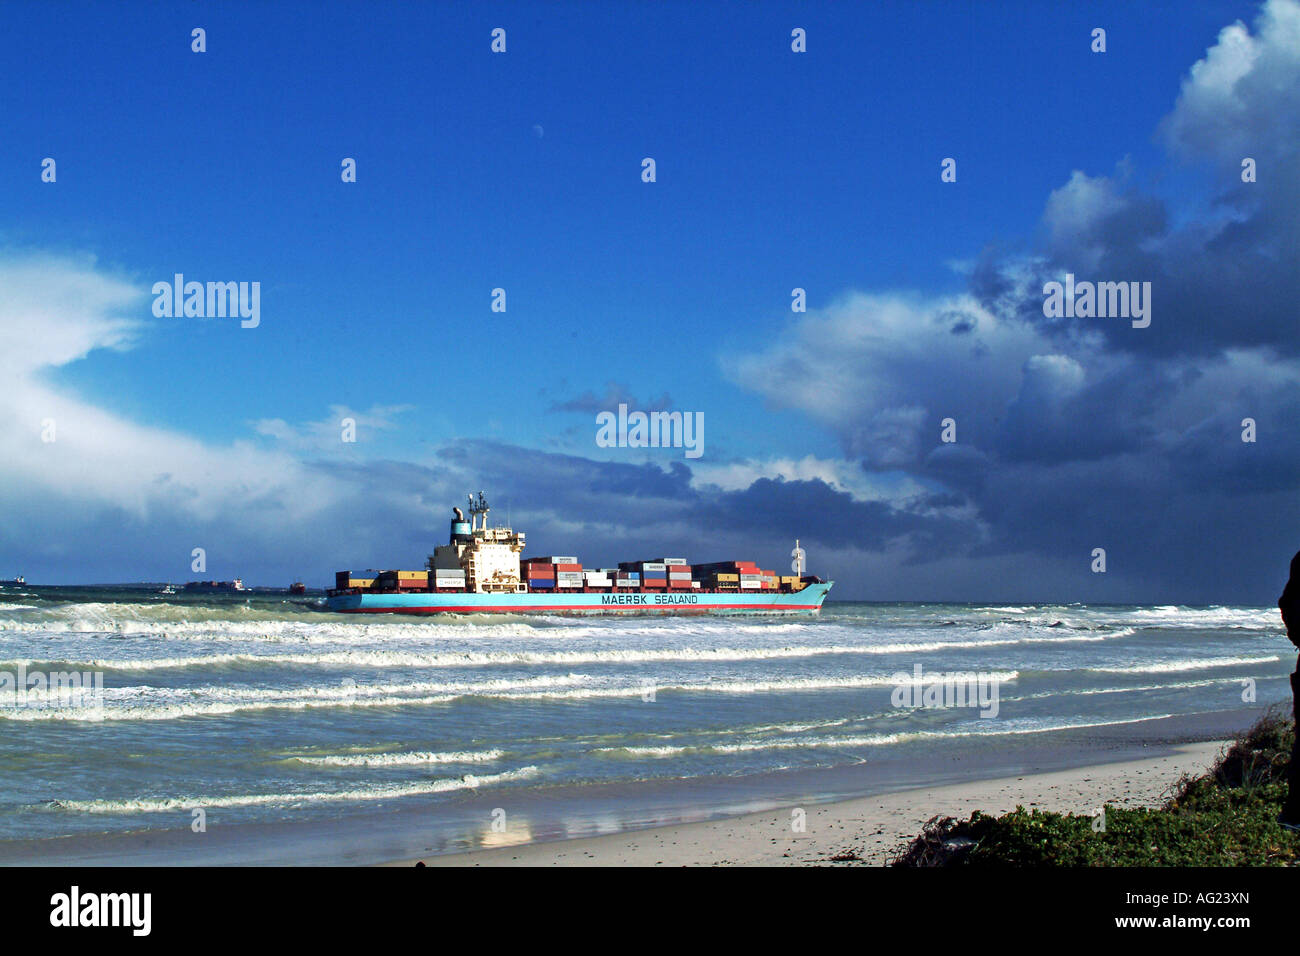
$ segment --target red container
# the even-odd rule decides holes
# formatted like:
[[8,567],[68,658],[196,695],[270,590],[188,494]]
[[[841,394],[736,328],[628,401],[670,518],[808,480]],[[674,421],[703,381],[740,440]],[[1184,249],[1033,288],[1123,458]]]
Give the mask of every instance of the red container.
[[553,565],[544,563],[533,563],[524,565],[523,570],[530,576],[541,574],[542,575],[553,576],[555,568]]
[[581,572],[584,567],[580,564],[557,564],[553,566],[556,572]]
[[642,580],[642,588],[653,589],[664,589],[666,586],[666,581],[662,579],[656,580]]
[[670,581],[670,587],[675,588],[681,588],[690,589],[693,583],[689,580],[674,580]]

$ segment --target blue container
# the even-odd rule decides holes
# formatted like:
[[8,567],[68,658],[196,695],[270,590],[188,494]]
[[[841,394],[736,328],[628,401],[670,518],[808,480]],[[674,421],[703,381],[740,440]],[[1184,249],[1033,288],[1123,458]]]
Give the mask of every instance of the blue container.
[[529,590],[546,589],[553,589],[555,586],[555,581],[552,579],[533,579],[528,582]]

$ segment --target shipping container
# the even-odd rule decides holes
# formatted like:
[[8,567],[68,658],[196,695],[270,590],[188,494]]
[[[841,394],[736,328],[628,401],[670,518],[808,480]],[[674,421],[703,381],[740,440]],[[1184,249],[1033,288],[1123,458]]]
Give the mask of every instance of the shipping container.
[[364,586],[368,586],[383,573],[373,569],[367,569],[355,572],[349,571],[337,571],[335,579],[335,587],[341,589],[361,586],[357,582],[366,582]]
[[582,565],[578,563],[564,563],[556,562],[554,566],[557,572],[581,572],[583,569]]
[[639,565],[641,571],[666,571],[666,565],[662,562],[641,562]]
[[530,559],[528,560],[554,564],[575,564],[579,563],[577,557],[573,556],[544,556]]
[[748,581],[742,580],[740,583],[740,588],[745,590],[752,589],[761,589],[761,584],[756,581]]
[[666,565],[686,565],[688,561],[684,558],[657,558],[654,562]]
[[669,586],[672,588],[689,589],[692,583],[689,578],[684,580],[677,580],[675,579],[670,581]]

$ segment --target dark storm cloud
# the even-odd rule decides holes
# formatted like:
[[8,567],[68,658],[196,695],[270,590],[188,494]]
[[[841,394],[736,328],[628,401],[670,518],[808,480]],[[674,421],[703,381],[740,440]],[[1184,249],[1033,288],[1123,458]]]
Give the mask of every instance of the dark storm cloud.
[[[851,296],[805,319],[784,343],[731,362],[733,379],[773,401],[797,408],[839,434],[844,449],[870,472],[903,472],[933,488],[962,532],[917,538],[913,559],[944,567],[953,588],[973,582],[990,588],[989,568],[1015,572],[1032,585],[1050,565],[1078,600],[1125,592],[1146,600],[1269,602],[1274,584],[1269,569],[1300,546],[1300,201],[1300,3],[1275,0],[1261,13],[1253,34],[1240,24],[1229,27],[1185,81],[1177,102],[1158,134],[1183,180],[1204,184],[1197,194],[1156,195],[1125,159],[1108,174],[1075,173],[1045,199],[1041,230],[1022,247],[988,246],[970,269],[967,302],[895,293]],[[1070,272],[1080,281],[1151,282],[1151,327],[1134,329],[1127,318],[1047,318],[1042,287]],[[1090,551],[1100,546],[1109,554],[1107,575],[1089,574]],[[1257,182],[1242,182],[1242,158],[1256,160]],[[956,444],[940,441],[940,421],[955,421]],[[1245,418],[1256,421],[1256,441],[1242,441]],[[845,520],[870,525],[870,515],[846,513]],[[802,386],[816,370],[818,389]]]

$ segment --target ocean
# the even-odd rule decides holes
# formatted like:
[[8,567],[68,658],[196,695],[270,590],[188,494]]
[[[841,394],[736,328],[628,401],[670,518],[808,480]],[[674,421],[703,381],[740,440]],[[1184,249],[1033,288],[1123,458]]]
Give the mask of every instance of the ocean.
[[[827,603],[819,617],[452,618],[350,617],[320,610],[315,598],[270,593],[192,597],[132,589],[28,588],[0,591],[0,862],[362,862],[601,832],[934,783],[979,771],[1083,762],[1100,747],[1133,749],[1185,739],[1206,739],[1289,697],[1294,655],[1275,608]],[[101,685],[79,696],[13,689],[59,671],[95,674]],[[936,676],[977,674],[967,705],[925,695]]]

